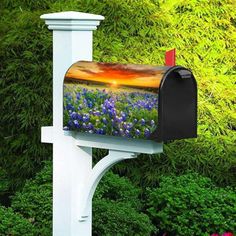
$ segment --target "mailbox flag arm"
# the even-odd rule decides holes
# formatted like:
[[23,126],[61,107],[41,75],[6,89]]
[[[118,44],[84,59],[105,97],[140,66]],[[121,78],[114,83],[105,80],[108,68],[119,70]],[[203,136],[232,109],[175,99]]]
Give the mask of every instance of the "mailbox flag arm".
[[176,49],[173,49],[169,51],[166,51],[165,56],[165,65],[168,66],[175,66],[176,64]]

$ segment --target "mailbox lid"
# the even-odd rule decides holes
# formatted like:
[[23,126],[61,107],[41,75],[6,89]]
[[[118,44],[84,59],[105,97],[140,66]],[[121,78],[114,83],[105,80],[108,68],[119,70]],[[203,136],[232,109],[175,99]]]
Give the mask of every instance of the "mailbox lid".
[[171,67],[165,66],[159,66],[107,63],[80,61],[72,65],[66,73],[64,81],[64,130],[75,130],[79,132],[83,132],[142,139],[157,139],[156,131],[158,124],[158,93],[162,78],[166,72]]

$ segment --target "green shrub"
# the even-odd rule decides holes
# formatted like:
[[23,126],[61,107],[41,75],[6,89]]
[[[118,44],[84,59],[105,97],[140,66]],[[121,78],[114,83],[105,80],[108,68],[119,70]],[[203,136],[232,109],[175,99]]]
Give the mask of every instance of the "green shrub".
[[30,222],[31,219],[28,219],[28,220],[24,218],[19,214],[15,213],[14,212],[11,208],[6,208],[2,206],[0,206],[0,235],[3,236],[34,236],[34,230],[33,226]]
[[32,222],[37,230],[37,235],[51,235],[52,229],[52,223],[51,225],[52,217],[52,186],[51,182],[52,178],[52,167],[50,162],[46,162],[44,167],[42,171],[38,173],[34,179],[27,181],[24,187],[21,192],[17,192],[15,196],[12,199],[12,208],[17,212],[21,213],[24,217],[28,219],[30,218]]
[[53,0],[30,1],[26,0],[1,0],[0,41],[0,106],[1,119],[0,130],[0,166],[7,170],[7,175],[11,184],[15,187],[23,184],[25,179],[33,176],[42,166],[41,162],[51,156],[50,145],[40,144],[40,126],[51,124],[52,110],[51,96],[52,92],[52,35],[39,17],[42,13],[69,10],[89,12],[104,15],[105,19],[94,34],[94,60],[129,63],[163,64],[165,50],[177,47],[177,63],[192,69],[197,78],[199,91],[198,114],[199,137],[194,140],[183,140],[170,143],[164,147],[164,155],[149,157],[145,156],[117,167],[117,171],[130,177],[137,182],[147,184],[157,184],[159,176],[166,173],[182,174],[187,170],[193,170],[208,176],[220,183],[236,185],[235,132],[235,124],[234,103],[236,99],[233,87],[235,82],[236,44],[235,28],[236,24],[236,9],[232,0],[198,1],[188,0],[184,1],[174,0],[161,1],[151,0],[138,1],[116,0],[63,0],[59,1]]
[[189,174],[191,173],[178,177],[162,177],[159,188],[154,189],[149,192],[148,206],[149,205],[148,211],[154,224],[158,226],[163,232],[167,232],[168,235],[177,235],[181,236],[192,235],[201,236],[205,235],[208,236],[214,232],[222,233],[227,231],[236,232],[236,192],[229,188],[224,188],[216,187],[209,178],[203,177],[197,174]]
[[119,202],[103,199],[94,199],[94,203],[93,226],[93,236],[128,236],[132,235],[139,236],[150,236],[152,231],[155,229],[147,215],[139,213],[133,208],[128,206],[127,203]]
[[[140,189],[134,186],[128,179],[118,177],[120,176],[115,175],[110,172],[104,178],[99,185],[94,198],[93,205],[93,234],[98,236],[105,235],[107,236],[112,235],[141,235],[139,236],[149,235],[154,228],[147,215],[141,213],[141,204],[139,198]],[[17,193],[12,200],[12,207],[15,211],[21,213],[26,218],[31,220],[37,230],[37,235],[42,235],[47,236],[51,235],[52,227],[52,188],[51,184],[52,174],[52,167],[50,162],[46,162],[44,169],[36,175],[35,179],[27,181],[22,191]]]

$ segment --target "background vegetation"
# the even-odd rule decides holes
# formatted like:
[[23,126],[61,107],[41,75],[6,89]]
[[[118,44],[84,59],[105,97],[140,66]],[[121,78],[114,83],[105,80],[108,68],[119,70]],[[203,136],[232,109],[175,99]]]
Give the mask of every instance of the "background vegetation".
[[[94,61],[151,64],[163,64],[165,50],[177,47],[177,63],[192,69],[198,83],[198,139],[171,142],[165,145],[163,155],[142,155],[138,158],[118,165],[112,170],[121,177],[110,173],[100,185],[94,203],[94,235],[158,235],[166,232],[170,235],[184,235],[179,232],[184,230],[186,225],[194,225],[199,223],[193,216],[183,215],[182,219],[173,220],[179,211],[173,203],[175,194],[183,194],[178,203],[185,209],[192,206],[207,210],[209,225],[197,225],[189,235],[202,235],[206,233],[225,230],[236,231],[235,216],[236,156],[235,144],[236,140],[235,129],[235,105],[236,95],[234,87],[236,76],[236,4],[234,0],[183,0],[108,0],[40,0],[36,1],[24,0],[2,0],[0,4],[0,77],[0,123],[0,204],[0,235],[51,235],[51,188],[50,175],[51,146],[40,143],[40,127],[52,124],[52,36],[39,16],[44,13],[49,12],[72,10],[104,15],[106,19],[94,34]],[[213,217],[221,214],[219,209],[227,209],[227,227],[220,225],[219,220]],[[97,161],[107,152],[103,150],[94,150],[94,160]],[[202,196],[219,207],[214,208],[208,201],[193,201],[196,197],[191,191],[198,196]],[[111,216],[105,219],[102,226],[100,215],[106,211]],[[162,201],[167,197],[171,205],[165,208]],[[197,172],[191,177],[183,177],[187,171]],[[109,194],[105,192],[107,184],[111,190]],[[184,181],[171,191],[178,181]],[[158,198],[158,193],[163,193],[164,198]],[[151,189],[152,194],[148,194],[147,187]],[[221,194],[226,197],[220,200]],[[184,183],[190,178],[189,184]],[[226,186],[231,186],[230,192]],[[189,198],[191,204],[186,204]],[[114,219],[119,219],[118,224]],[[200,193],[194,192],[200,189]]]

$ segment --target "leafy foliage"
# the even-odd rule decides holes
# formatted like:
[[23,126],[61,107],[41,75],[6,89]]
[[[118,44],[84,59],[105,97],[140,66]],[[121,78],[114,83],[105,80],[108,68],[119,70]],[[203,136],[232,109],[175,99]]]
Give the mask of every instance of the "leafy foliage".
[[234,1],[230,0],[201,1],[185,0],[187,1],[171,0],[162,1],[150,0],[139,1],[93,0],[69,0],[16,1],[2,0],[0,31],[0,69],[1,73],[0,86],[1,111],[0,150],[1,155],[0,164],[6,172],[12,187],[21,186],[26,178],[32,177],[42,166],[42,161],[51,157],[51,150],[49,145],[40,144],[40,126],[51,124],[52,109],[51,94],[51,59],[52,38],[43,21],[38,18],[43,13],[48,12],[72,10],[102,14],[106,18],[94,35],[94,59],[99,61],[110,62],[153,64],[163,64],[164,51],[173,47],[177,47],[177,63],[192,69],[197,79],[199,88],[199,118],[198,127],[199,136],[196,140],[175,141],[165,146],[164,154],[157,156],[142,156],[137,160],[133,160],[127,165],[120,164],[116,169],[120,174],[129,176],[133,181],[145,184],[157,184],[161,175],[172,173],[180,174],[188,170],[193,170],[210,177],[221,184],[236,184],[235,136],[235,119],[234,108],[235,94],[233,88],[236,76],[235,71],[236,35],[235,31],[236,21],[236,9]]
[[[130,235],[149,235],[155,228],[151,223],[147,215],[141,213],[141,204],[139,198],[140,189],[136,188],[128,179],[119,177],[109,172],[100,183],[95,195],[93,203],[93,214],[94,218],[93,227],[93,235],[123,235],[121,236]],[[51,184],[52,174],[52,167],[50,162],[46,162],[43,170],[36,175],[35,179],[27,181],[22,191],[17,193],[12,200],[12,208],[17,212],[21,213],[26,219],[30,219],[35,228],[38,235],[51,235],[52,211],[52,188]]]
[[52,167],[50,163],[46,162],[45,166],[42,171],[38,173],[34,179],[27,181],[24,187],[21,192],[17,192],[15,196],[13,197],[12,202],[12,208],[15,210],[13,211],[21,213],[26,219],[31,219],[31,221],[34,225],[37,230],[37,235],[51,235],[52,229],[51,220],[52,222],[52,186],[51,182],[52,178]]
[[236,232],[236,193],[233,189],[216,187],[210,179],[199,175],[190,173],[179,177],[165,177],[161,178],[160,185],[159,187],[150,191],[148,203],[149,207],[148,212],[149,212],[154,224],[160,226],[158,227],[169,235],[202,235],[209,235],[216,232],[221,233],[228,231]]
[[34,228],[30,222],[30,221],[24,218],[19,214],[15,213],[11,208],[6,208],[2,206],[0,206],[0,235],[4,235],[3,236],[7,235],[22,236],[22,235],[29,236],[34,236]]

